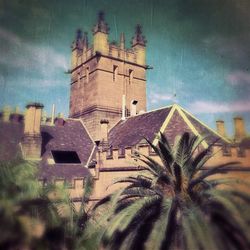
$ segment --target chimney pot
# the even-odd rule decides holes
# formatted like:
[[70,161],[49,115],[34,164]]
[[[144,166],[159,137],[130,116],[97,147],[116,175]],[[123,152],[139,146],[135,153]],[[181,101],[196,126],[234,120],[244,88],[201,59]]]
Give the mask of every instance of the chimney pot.
[[226,137],[226,135],[225,124],[223,120],[217,120],[216,123],[217,130],[218,134],[219,134],[224,137]]
[[29,159],[36,159],[40,158],[41,154],[41,147],[42,141],[40,125],[41,127],[41,121],[43,105],[39,103],[30,103],[25,107],[27,108],[25,116],[24,129],[24,135],[21,141],[24,158]]
[[108,141],[108,127],[109,121],[106,119],[102,119],[100,120],[101,128],[101,135],[100,137],[101,141],[106,142]]
[[236,142],[240,142],[242,139],[246,137],[246,132],[245,128],[244,119],[241,117],[235,117],[234,120],[234,132],[235,130],[234,138]]

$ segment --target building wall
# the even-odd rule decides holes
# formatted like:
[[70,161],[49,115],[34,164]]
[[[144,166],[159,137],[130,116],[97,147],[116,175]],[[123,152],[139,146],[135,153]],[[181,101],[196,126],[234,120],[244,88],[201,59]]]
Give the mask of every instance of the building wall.
[[[100,119],[108,119],[110,123],[110,128],[114,126],[121,118],[122,114],[122,101],[123,95],[125,95],[126,103],[126,114],[130,115],[130,105],[132,100],[138,101],[137,106],[137,112],[142,111],[146,111],[146,66],[137,63],[136,52],[131,49],[121,49],[118,47],[113,45],[109,45],[109,55],[94,54],[93,49],[89,49],[78,56],[77,62],[71,72],[70,105],[70,109],[69,116],[73,118],[82,118],[94,140],[98,140],[99,133]],[[114,67],[117,67],[117,74],[114,74]]]
[[[110,153],[104,152],[100,154],[100,164],[97,168],[96,171],[100,171],[98,175],[95,171],[96,177],[94,192],[92,198],[94,199],[98,199],[111,192],[124,186],[124,185],[117,184],[108,188],[107,187],[112,184],[113,181],[118,178],[134,175],[138,175],[143,170],[137,169],[138,165],[145,166],[143,162],[137,161],[136,162],[134,157],[132,157],[133,148],[129,148],[125,150],[124,158],[119,157],[119,150],[115,148],[112,152],[112,157],[110,157]],[[219,152],[209,160],[206,166],[209,167],[215,166],[220,164],[234,161],[239,163],[234,166],[238,167],[240,166],[245,167],[245,171],[238,171],[237,169],[230,173],[225,175],[219,174],[214,178],[222,178],[229,177],[238,178],[241,180],[248,180],[250,177],[250,150],[246,150],[244,156],[238,155],[236,147],[231,149],[231,155],[227,154],[223,151],[221,147],[217,146],[213,148],[213,152]],[[146,155],[150,155],[156,161],[160,162],[160,159],[152,151],[149,146],[144,145],[137,148],[140,152]],[[244,190],[249,191],[249,187],[239,185],[240,188]],[[133,170],[130,169],[134,168]]]

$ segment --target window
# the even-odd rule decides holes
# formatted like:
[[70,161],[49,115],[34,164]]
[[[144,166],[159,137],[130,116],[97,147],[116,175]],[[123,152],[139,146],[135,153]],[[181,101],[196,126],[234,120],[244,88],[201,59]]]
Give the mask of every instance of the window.
[[246,155],[246,153],[244,149],[245,148],[239,147],[238,152],[237,151],[238,155],[237,153],[238,157],[245,157]]
[[118,158],[125,158],[125,148],[124,147],[120,147],[118,151]]
[[72,151],[59,151],[53,150],[52,152],[51,150],[55,163],[59,163],[74,164],[80,164],[81,162],[77,153],[78,152]]
[[107,151],[106,154],[106,159],[113,159],[113,150],[111,146]]
[[90,82],[89,81],[89,67],[87,67],[86,70],[86,83]]
[[80,88],[81,78],[80,72],[78,73],[77,84],[77,88]]
[[133,70],[129,69],[129,83],[130,85],[133,81]]
[[117,81],[118,71],[118,66],[114,65],[113,68],[113,82],[116,82]]

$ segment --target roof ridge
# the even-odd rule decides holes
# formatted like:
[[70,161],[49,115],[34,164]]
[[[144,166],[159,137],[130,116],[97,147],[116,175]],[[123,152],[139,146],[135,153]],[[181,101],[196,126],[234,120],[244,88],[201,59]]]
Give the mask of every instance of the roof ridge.
[[159,130],[156,134],[152,142],[155,146],[156,145],[158,141],[158,137],[157,134],[158,136],[161,131],[163,133],[167,127],[170,121],[171,120],[174,113],[177,109],[178,105],[176,104],[174,104],[168,107],[172,107],[171,108],[169,112],[165,118],[162,124],[159,129]]
[[110,133],[119,123],[123,121],[125,122],[130,118],[136,117],[147,114],[153,112],[154,112],[168,108],[172,108],[177,104],[174,104],[170,105],[156,109],[145,112],[140,114],[136,114],[135,116],[130,116],[125,118],[127,119],[123,120],[122,119],[118,120],[118,121],[109,131],[108,133]]
[[163,107],[151,110],[140,114],[137,114],[133,116],[126,117],[126,119],[133,118],[131,117],[136,117],[142,115],[148,114],[149,113],[154,112],[168,108],[170,108],[174,106],[175,105],[177,104],[173,104],[171,105],[170,105]]
[[[144,113],[133,115],[135,116],[127,116],[125,120],[122,121],[125,121],[130,118],[136,117],[142,115],[148,114],[149,113],[158,111],[163,109],[170,108],[171,108],[175,105],[177,105],[175,103],[164,107],[159,108],[144,112]],[[120,121],[123,119],[118,120]]]
[[80,123],[83,127],[87,133],[89,137],[93,143],[93,147],[88,159],[84,167],[86,167],[86,169],[89,164],[94,152],[96,148],[96,144],[92,137],[87,128],[83,122],[82,119],[78,118],[67,118],[68,120],[75,121],[79,121]]
[[[182,110],[181,106],[178,105],[177,108],[177,110],[180,115],[184,121],[191,130],[196,136],[201,136],[201,134],[196,128],[192,122],[190,120],[184,111],[185,110]],[[204,140],[200,143],[202,144],[204,148],[208,148],[208,142],[207,144],[206,140]]]

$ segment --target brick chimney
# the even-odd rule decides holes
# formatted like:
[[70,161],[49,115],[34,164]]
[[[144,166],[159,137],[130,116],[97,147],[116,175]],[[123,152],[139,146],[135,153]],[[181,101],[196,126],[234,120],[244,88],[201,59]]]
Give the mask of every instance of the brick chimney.
[[216,123],[217,130],[218,134],[219,134],[224,137],[226,137],[226,135],[225,124],[223,120],[217,120]]
[[234,136],[234,140],[237,142],[241,141],[242,139],[246,137],[246,132],[245,128],[244,119],[241,117],[235,117],[234,120],[234,132],[235,130]]
[[39,103],[31,103],[26,106],[26,110],[24,126],[24,135],[21,142],[22,147],[23,157],[26,159],[39,159],[41,156],[41,148],[42,140],[40,126],[41,128],[41,122],[43,105]]

